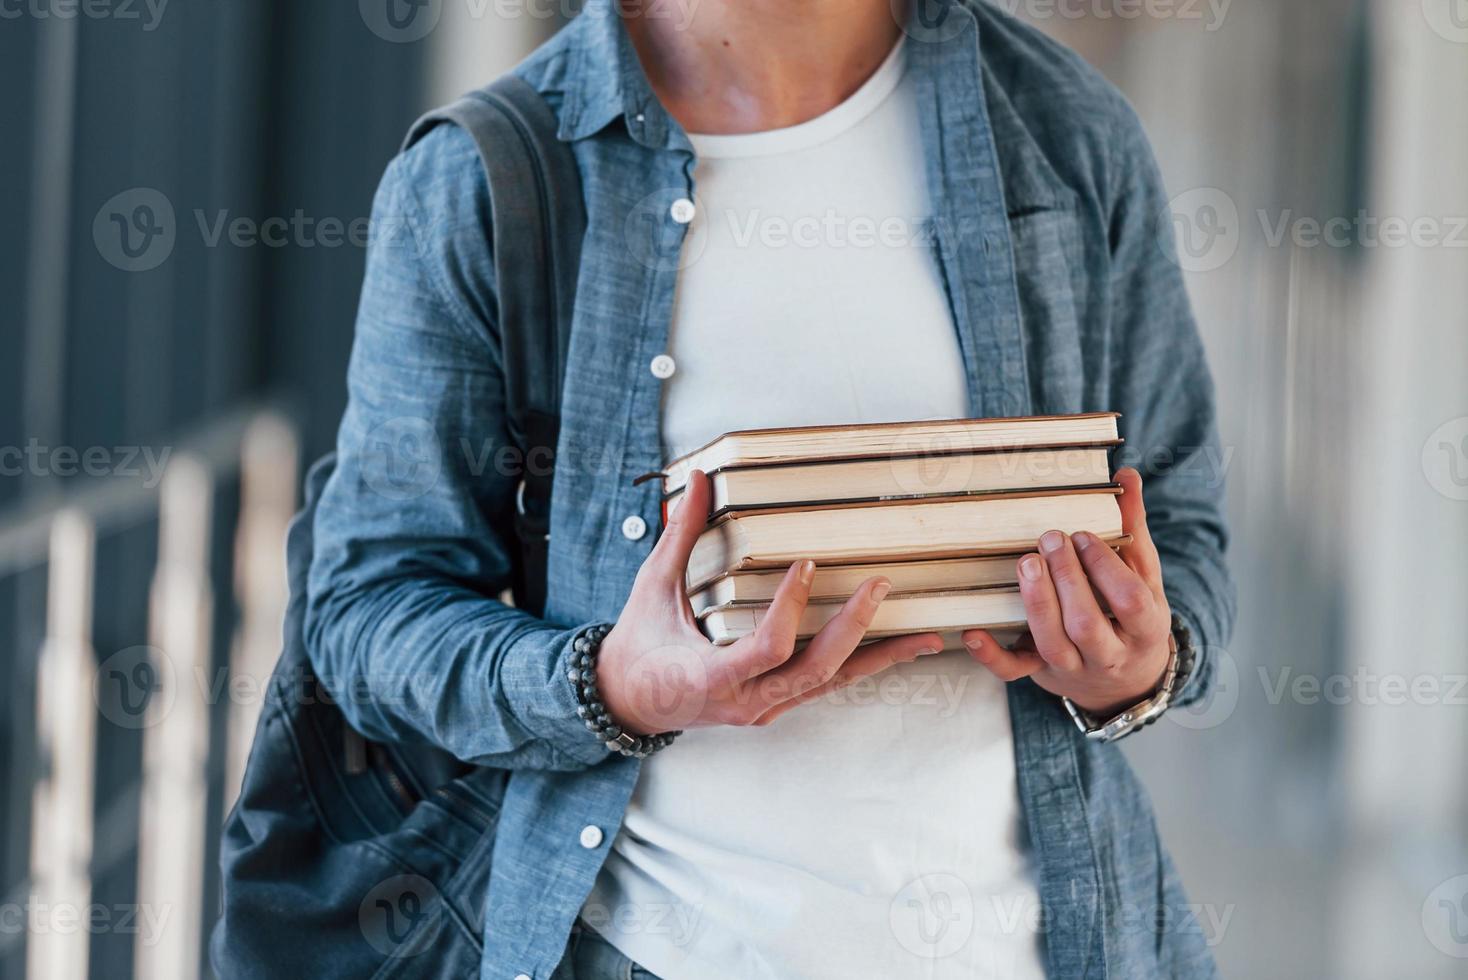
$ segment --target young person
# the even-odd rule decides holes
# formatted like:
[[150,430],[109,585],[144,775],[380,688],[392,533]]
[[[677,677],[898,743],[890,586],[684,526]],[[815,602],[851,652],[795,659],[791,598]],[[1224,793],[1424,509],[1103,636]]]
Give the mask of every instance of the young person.
[[[494,299],[467,284],[492,281],[487,192],[473,142],[443,126],[391,164],[375,212],[413,230],[413,248],[375,246],[369,257],[336,470],[318,510],[306,636],[321,677],[359,692],[340,701],[353,726],[374,740],[429,741],[474,764],[506,770],[484,918],[483,977],[1070,977],[1211,976],[1214,967],[1138,786],[1117,748],[1091,737],[1129,732],[1133,705],[1187,703],[1207,692],[1210,649],[1226,642],[1234,609],[1226,570],[1211,382],[1175,263],[1159,177],[1136,118],[1119,95],[1074,56],[980,0],[906,6],[886,0],[728,0],[625,6],[596,1],[516,71],[551,101],[583,173],[588,222],[565,386],[544,619],[498,602],[510,570],[516,476],[473,465],[507,440]],[[698,475],[661,534],[658,484],[633,480],[724,431],[748,427],[1120,410],[1124,435],[1148,474],[1119,473],[1129,544],[1118,556],[1088,536],[1047,533],[1018,565],[1031,631],[1013,650],[976,631],[953,653],[933,634],[859,644],[889,584],[873,578],[806,647],[793,642],[812,568],[797,562],[756,635],[716,652],[696,631],[683,586],[685,562],[708,509],[708,483]],[[371,468],[400,430],[413,432],[428,476],[413,495],[382,494]],[[582,723],[589,692],[571,680],[594,663],[592,700],[638,754],[665,742],[636,738],[684,728],[678,740],[642,760],[613,752]]]

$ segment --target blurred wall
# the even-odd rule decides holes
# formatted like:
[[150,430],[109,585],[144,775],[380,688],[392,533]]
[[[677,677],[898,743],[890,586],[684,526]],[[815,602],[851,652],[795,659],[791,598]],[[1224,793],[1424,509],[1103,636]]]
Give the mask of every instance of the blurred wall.
[[1229,977],[1461,977],[1468,929],[1468,792],[1464,630],[1468,527],[1468,192],[1468,123],[1455,95],[1468,90],[1468,26],[1448,3],[1236,0],[1220,7],[1156,4],[1126,18],[1120,3],[1004,3],[1077,49],[1128,93],[1151,135],[1171,194],[1184,267],[1218,384],[1241,615],[1213,700],[1126,745],[1157,803],[1162,829],[1196,901],[1214,918],[1218,960]]

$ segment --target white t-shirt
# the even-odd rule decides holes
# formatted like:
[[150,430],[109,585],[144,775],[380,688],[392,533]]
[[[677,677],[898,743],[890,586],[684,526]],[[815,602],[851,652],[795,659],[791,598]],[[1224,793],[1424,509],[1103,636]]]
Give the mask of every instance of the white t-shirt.
[[[919,659],[787,714],[768,727],[697,729],[645,762],[630,808],[582,916],[618,949],[664,979],[1044,977],[1034,915],[1039,902],[1020,821],[1009,713],[1003,684],[959,650]],[[663,410],[664,447],[670,459],[734,428],[911,420],[968,415],[964,364],[926,226],[930,215],[916,103],[899,47],[857,93],[827,114],[792,128],[747,135],[690,137],[698,154],[696,215],[686,243],[670,339],[676,372],[667,385]]]

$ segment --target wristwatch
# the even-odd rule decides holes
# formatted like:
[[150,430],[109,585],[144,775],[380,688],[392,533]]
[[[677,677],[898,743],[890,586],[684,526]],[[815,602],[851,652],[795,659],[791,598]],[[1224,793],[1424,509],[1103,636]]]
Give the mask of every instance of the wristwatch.
[[1061,698],[1069,715],[1087,739],[1103,742],[1112,742],[1131,734],[1156,721],[1171,705],[1177,693],[1181,691],[1192,674],[1197,659],[1189,626],[1174,613],[1169,641],[1169,658],[1161,681],[1155,693],[1145,700],[1107,719],[1101,719],[1077,705],[1070,698]]

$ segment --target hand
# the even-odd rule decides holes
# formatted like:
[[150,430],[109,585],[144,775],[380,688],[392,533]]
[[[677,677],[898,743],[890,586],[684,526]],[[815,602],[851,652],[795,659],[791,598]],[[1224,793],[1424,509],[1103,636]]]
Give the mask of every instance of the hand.
[[[1006,682],[1029,676],[1046,691],[1065,697],[1097,717],[1109,718],[1147,698],[1158,689],[1170,655],[1171,612],[1163,590],[1160,560],[1147,528],[1140,474],[1128,467],[1118,472],[1123,531],[1133,537],[1119,555],[1096,537],[1082,531],[1070,536],[1051,530],[1040,538],[1040,555],[1028,554],[1019,560],[1019,581],[1030,629],[1011,650],[1003,648],[986,631],[974,630],[963,635],[973,657]],[[1114,623],[1102,612],[1098,594],[1115,616]]]
[[706,475],[696,471],[655,548],[640,569],[629,598],[598,656],[597,677],[602,699],[616,723],[629,732],[643,734],[716,725],[765,725],[786,711],[854,681],[943,648],[940,636],[930,633],[885,640],[858,649],[878,607],[890,589],[890,581],[877,577],[863,583],[837,616],[797,652],[797,625],[808,601],[815,570],[814,562],[802,561],[790,567],[757,631],[730,645],[717,648],[700,633],[688,599],[686,577],[687,561],[706,522],[712,496]]

